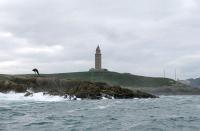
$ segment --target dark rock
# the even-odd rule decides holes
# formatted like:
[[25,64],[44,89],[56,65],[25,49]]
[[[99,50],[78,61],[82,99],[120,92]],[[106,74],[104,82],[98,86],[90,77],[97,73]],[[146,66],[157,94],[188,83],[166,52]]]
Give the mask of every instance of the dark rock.
[[43,95],[48,95],[48,93],[47,92],[43,92]]
[[24,95],[25,97],[29,96],[33,96],[33,93],[28,92]]
[[0,81],[0,92],[7,92],[11,91],[20,92],[26,92],[25,96],[30,96],[31,94],[32,93],[26,91],[30,89],[34,92],[46,92],[42,94],[44,95],[48,94],[51,95],[55,95],[67,97],[67,95],[71,96],[72,99],[76,98],[72,96],[76,96],[77,98],[88,99],[100,99],[103,97],[110,99],[113,97],[119,99],[143,98],[156,98],[156,96],[146,93],[139,91],[133,91],[128,89],[122,88],[119,86],[111,86],[105,83],[94,83],[85,81],[71,80],[58,79],[54,78],[36,77],[38,78],[32,77],[19,77],[15,78],[15,77],[4,81]]
[[65,99],[73,100],[77,100],[77,97],[75,96],[65,95],[64,98]]

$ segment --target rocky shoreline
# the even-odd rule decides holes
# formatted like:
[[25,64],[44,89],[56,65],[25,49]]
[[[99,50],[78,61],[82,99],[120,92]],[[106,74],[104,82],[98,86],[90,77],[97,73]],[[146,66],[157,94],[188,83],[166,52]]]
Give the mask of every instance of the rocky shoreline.
[[5,93],[9,93],[7,92],[13,91],[17,93],[25,93],[25,96],[29,96],[33,95],[32,93],[44,92],[44,95],[48,94],[49,95],[58,96],[62,96],[66,98],[68,97],[72,98],[91,99],[102,99],[103,97],[109,99],[115,98],[116,99],[122,99],[143,98],[157,98],[157,96],[151,94],[136,90],[137,91],[133,91],[129,89],[122,88],[119,86],[111,86],[105,83],[95,82],[91,82],[74,80],[70,80],[60,79],[48,77],[20,77],[12,76],[0,81],[0,92]]

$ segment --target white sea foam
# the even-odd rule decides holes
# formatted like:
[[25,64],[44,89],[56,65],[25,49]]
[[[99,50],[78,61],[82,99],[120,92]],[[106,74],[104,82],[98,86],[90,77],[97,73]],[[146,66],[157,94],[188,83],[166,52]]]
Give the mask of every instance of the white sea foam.
[[102,110],[110,107],[110,105],[105,105],[107,106],[103,105],[97,105],[97,106],[90,109],[98,110]]
[[64,97],[58,96],[43,95],[42,91],[41,93],[35,93],[31,96],[26,96],[28,97],[23,96],[26,94],[24,93],[17,93],[11,92],[9,93],[0,93],[0,101],[45,101],[49,102],[60,101],[68,100],[69,99],[64,99]]
[[107,100],[109,98],[103,97],[102,98],[103,100]]
[[[54,102],[58,101],[71,100],[83,100],[80,98],[75,97],[77,96],[64,96],[66,97],[58,96],[54,96],[46,94],[44,96],[43,92],[37,93],[33,93],[34,94],[29,96],[23,96],[27,93],[20,93],[10,92],[8,93],[0,93],[0,101],[39,101]],[[108,100],[108,98],[107,97],[103,97],[100,99],[104,100]],[[111,97],[111,99],[114,99],[114,97]],[[29,93],[30,91],[32,94],[32,90],[31,92],[29,89]]]
[[109,107],[110,106],[99,106],[95,109],[105,109]]

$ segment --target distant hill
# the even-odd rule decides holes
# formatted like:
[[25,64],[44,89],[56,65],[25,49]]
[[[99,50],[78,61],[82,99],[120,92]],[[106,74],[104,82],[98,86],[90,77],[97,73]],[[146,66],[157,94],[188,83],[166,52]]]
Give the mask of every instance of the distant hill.
[[200,88],[200,78],[195,78],[197,79],[189,79],[184,81],[186,84],[191,86],[192,87]]

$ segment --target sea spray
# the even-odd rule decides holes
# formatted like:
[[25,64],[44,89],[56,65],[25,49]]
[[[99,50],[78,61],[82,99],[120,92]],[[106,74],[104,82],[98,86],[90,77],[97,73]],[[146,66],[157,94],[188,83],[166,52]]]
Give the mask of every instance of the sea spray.
[[0,93],[0,101],[42,101],[51,102],[62,101],[67,100],[69,99],[64,99],[64,97],[59,96],[43,95],[43,93],[42,92],[38,93],[35,93],[31,96],[26,96],[28,97],[23,96],[26,94],[22,93],[8,92],[10,93]]
[[[50,95],[47,93],[43,92],[35,93],[31,93],[31,95],[27,96],[26,97],[26,93],[21,93],[10,92],[6,93],[0,93],[0,101],[36,101],[53,102],[63,101],[70,100],[82,100],[81,98],[77,98],[77,97],[73,95],[73,96],[68,95],[62,96],[58,96]],[[101,96],[103,97],[100,100],[116,99],[113,97],[109,98],[104,96]],[[31,92],[30,89],[29,91]]]

